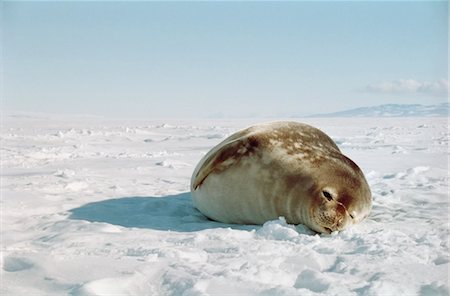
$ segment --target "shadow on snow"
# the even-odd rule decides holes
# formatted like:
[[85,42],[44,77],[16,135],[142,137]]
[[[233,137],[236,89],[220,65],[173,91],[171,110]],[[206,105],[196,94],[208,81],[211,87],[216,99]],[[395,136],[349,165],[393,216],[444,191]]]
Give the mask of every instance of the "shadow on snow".
[[229,228],[245,230],[251,230],[261,227],[254,225],[241,225],[227,224],[211,221],[193,207],[190,192],[180,194],[158,197],[145,197],[139,196],[110,199],[86,204],[78,208],[70,210],[70,219],[94,222],[102,222],[125,227],[144,228],[159,230],[170,231],[188,232],[216,228]]

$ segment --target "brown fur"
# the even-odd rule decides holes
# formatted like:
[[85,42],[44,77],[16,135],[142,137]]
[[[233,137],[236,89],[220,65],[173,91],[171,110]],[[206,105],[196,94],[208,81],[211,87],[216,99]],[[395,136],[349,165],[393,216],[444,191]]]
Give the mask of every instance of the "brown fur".
[[[245,217],[238,213],[250,210],[241,207],[234,210],[223,208],[223,213],[228,212],[229,219],[221,218],[229,223],[245,222],[254,223],[280,216],[284,216],[289,223],[303,223],[319,232],[327,232],[344,228],[348,225],[360,220],[367,215],[371,205],[370,190],[362,172],[354,162],[342,154],[330,137],[314,127],[294,122],[278,122],[270,124],[252,127],[233,134],[211,150],[198,165],[194,173],[191,184],[194,200],[201,207],[203,198],[196,197],[210,176],[214,176],[214,184],[221,184],[236,192],[240,192],[238,197],[224,195],[224,198],[235,198],[228,201],[216,200],[220,203],[224,202],[234,207],[246,198],[257,199],[251,203],[258,207],[252,217]],[[236,184],[221,183],[221,176],[225,171],[229,177],[232,170],[241,175]],[[332,201],[327,201],[322,192],[327,186],[333,189],[335,196]],[[214,188],[207,187],[211,199],[215,194]],[[358,216],[356,220],[351,219],[351,212]],[[252,189],[248,191],[245,186],[257,186]],[[251,172],[257,173],[260,177],[251,176]],[[251,192],[256,192],[257,196],[252,196]],[[242,206],[251,206],[248,202]],[[206,204],[204,210],[208,211]]]

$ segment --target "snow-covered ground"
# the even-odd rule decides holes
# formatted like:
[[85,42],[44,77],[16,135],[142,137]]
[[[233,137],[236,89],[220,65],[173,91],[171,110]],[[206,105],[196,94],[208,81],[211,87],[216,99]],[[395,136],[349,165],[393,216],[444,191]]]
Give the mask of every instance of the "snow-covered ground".
[[389,104],[367,107],[363,107],[337,112],[326,114],[318,114],[310,117],[382,117],[449,117],[450,104],[448,102],[435,105],[406,104]]
[[374,208],[368,220],[348,230],[330,235],[317,235],[302,226],[287,225],[282,218],[259,226],[226,225],[207,220],[193,208],[188,190],[190,177],[196,163],[213,146],[238,129],[263,120],[205,120],[111,121],[85,117],[74,118],[10,116],[4,118],[1,136],[2,249],[1,272],[1,295],[288,295],[448,295],[449,257],[449,124],[447,118],[415,118],[301,119],[327,132],[348,156],[358,163],[365,173],[373,192]]

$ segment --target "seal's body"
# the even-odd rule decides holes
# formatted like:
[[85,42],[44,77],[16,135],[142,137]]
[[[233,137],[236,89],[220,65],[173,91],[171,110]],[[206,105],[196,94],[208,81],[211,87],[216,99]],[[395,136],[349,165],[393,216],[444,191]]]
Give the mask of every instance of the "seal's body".
[[259,224],[284,216],[287,222],[293,224],[304,224],[317,232],[326,233],[343,229],[366,218],[371,210],[371,195],[369,187],[360,168],[351,160],[342,154],[332,139],[320,130],[308,125],[294,122],[273,122],[250,127],[232,135],[220,143],[204,156],[195,169],[191,181],[191,191],[195,207],[211,219],[226,223],[245,224]]

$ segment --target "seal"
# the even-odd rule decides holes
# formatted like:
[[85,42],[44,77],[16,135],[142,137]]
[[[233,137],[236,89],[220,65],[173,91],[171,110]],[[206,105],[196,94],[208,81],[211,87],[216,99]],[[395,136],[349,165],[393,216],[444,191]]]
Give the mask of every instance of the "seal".
[[202,213],[210,219],[225,223],[240,224],[260,224],[283,216],[289,224],[302,224],[319,233],[329,233],[342,230],[365,219],[369,215],[372,205],[372,201],[370,189],[362,171],[356,164],[342,153],[332,139],[319,129],[306,124],[288,121],[283,121],[255,125],[233,134],[213,148],[200,160],[193,173],[191,180],[191,190],[194,206]]

